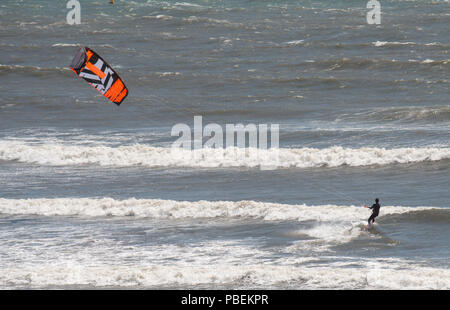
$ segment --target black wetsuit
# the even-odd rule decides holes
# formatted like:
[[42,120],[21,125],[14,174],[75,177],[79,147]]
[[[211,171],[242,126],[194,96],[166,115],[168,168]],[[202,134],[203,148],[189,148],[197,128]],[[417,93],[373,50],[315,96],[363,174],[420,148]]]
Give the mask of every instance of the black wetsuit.
[[373,210],[372,213],[372,214],[368,220],[368,224],[370,225],[370,224],[375,222],[375,216],[376,218],[379,214],[379,211],[380,207],[381,207],[379,203],[375,203],[369,208]]

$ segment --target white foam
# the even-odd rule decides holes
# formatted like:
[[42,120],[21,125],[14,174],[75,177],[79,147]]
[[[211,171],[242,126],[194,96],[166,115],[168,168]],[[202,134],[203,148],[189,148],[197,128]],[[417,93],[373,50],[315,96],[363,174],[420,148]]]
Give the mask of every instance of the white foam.
[[177,2],[173,5],[178,6],[182,6],[193,7],[202,8],[206,8],[206,7],[201,5],[187,2]]
[[67,261],[63,263],[55,264],[43,263],[38,265],[24,266],[13,268],[0,267],[0,286],[5,287],[40,287],[66,285],[88,285],[96,287],[115,286],[127,287],[166,286],[174,285],[225,284],[231,284],[241,288],[250,287],[258,287],[271,288],[284,283],[289,283],[298,289],[319,289],[323,288],[344,289],[437,289],[449,290],[450,286],[450,270],[441,268],[422,267],[410,262],[380,260],[376,262],[370,261],[359,268],[349,268],[346,264],[308,267],[304,265],[299,266],[271,264],[227,264],[215,263],[207,265],[193,264],[182,265],[178,264],[164,265],[153,264],[133,266],[105,264],[93,266],[74,261]]
[[439,60],[439,61],[431,59],[426,59],[422,61],[421,64],[449,64],[450,62],[450,60]]
[[406,45],[416,45],[416,43],[414,42],[399,42],[379,41],[375,41],[377,42],[372,42],[373,45],[377,47],[385,46],[389,46]]
[[160,77],[169,76],[177,76],[181,74],[180,72],[156,72],[156,75],[157,73]]
[[55,43],[57,44],[53,44],[52,47],[79,47],[80,45],[81,44],[69,43]]
[[81,165],[88,164],[104,166],[135,166],[158,167],[206,167],[210,168],[225,167],[253,167],[268,166],[285,168],[292,167],[305,168],[324,167],[381,165],[413,163],[428,161],[438,161],[450,158],[450,148],[446,147],[397,148],[393,149],[364,147],[355,149],[339,147],[332,147],[323,149],[309,148],[298,148],[262,149],[229,147],[225,149],[219,149],[205,148],[193,151],[175,148],[154,147],[143,144],[139,144],[115,147],[70,145],[54,143],[36,144],[31,144],[24,141],[14,141],[2,140],[0,144],[0,160],[15,161],[45,165]]
[[165,15],[159,14],[161,15],[151,16],[144,16],[141,18],[148,19],[157,19],[167,21],[165,20],[170,20],[174,18],[173,16]]
[[[268,221],[289,220],[327,222],[347,222],[358,221],[367,217],[367,211],[359,206],[349,206],[327,205],[310,206],[303,204],[294,205],[252,201],[208,201],[204,200],[192,202],[156,199],[135,199],[117,200],[110,198],[63,198],[11,199],[0,198],[0,213],[7,214],[32,214],[48,216],[72,216],[76,215],[89,217],[108,216],[131,216],[141,218],[171,219],[176,218],[227,218],[234,217],[264,219]],[[413,207],[383,206],[382,214],[399,214],[414,211],[436,209],[432,207]]]
[[294,40],[290,41],[283,43],[286,45],[293,46],[300,45],[304,43],[304,40]]

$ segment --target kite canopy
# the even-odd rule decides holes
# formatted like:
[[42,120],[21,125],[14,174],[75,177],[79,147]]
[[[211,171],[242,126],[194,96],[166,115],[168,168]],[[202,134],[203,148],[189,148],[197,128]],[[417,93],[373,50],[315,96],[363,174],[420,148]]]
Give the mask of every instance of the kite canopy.
[[109,64],[105,61],[95,52],[87,47],[82,47],[72,60],[70,67],[77,75],[85,80],[111,101],[119,105],[121,104],[128,94],[128,90],[119,75],[113,70]]

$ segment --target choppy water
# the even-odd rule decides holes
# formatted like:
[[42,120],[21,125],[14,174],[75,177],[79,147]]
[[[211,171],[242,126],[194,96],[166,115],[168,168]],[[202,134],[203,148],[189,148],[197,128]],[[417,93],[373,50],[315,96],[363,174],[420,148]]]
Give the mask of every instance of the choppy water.
[[[366,1],[118,1],[112,6],[107,0],[81,1],[81,25],[66,24],[66,1],[3,1],[0,5],[0,288],[179,288],[402,289],[407,288],[450,289],[450,192],[450,108],[449,104],[450,58],[450,4],[446,1],[381,1],[382,25],[366,24]],[[202,116],[203,125],[215,123],[225,129],[226,124],[280,124],[277,168],[265,171],[261,166],[273,164],[273,150],[259,151],[257,160],[246,155],[251,149],[228,148],[241,154],[236,161],[220,157],[217,150],[204,148],[194,161],[190,151],[171,152],[173,126],[179,122],[193,126],[195,116]],[[120,108],[110,103],[67,68],[79,46],[90,46],[118,71],[131,92]],[[371,213],[360,205],[369,203],[380,196],[382,207],[375,228],[367,232],[363,226]]]

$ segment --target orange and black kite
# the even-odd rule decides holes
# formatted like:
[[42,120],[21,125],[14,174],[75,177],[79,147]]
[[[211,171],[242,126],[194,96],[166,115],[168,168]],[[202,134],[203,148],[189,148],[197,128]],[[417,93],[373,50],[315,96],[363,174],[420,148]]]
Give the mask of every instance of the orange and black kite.
[[111,101],[119,105],[121,104],[128,94],[128,90],[124,83],[117,73],[113,70],[109,64],[105,61],[95,52],[87,47],[84,47],[77,53],[71,63],[70,67],[77,75],[85,80]]

